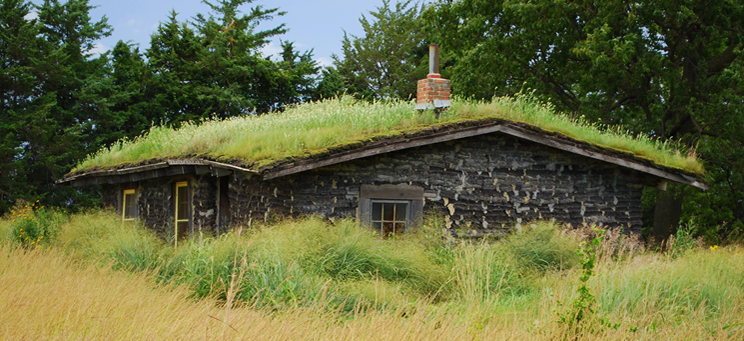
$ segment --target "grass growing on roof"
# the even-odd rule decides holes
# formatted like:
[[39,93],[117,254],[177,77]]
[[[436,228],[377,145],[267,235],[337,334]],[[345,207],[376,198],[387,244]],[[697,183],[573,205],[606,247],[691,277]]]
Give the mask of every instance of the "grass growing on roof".
[[519,95],[515,98],[507,97],[495,98],[491,101],[453,100],[452,106],[437,119],[431,111],[420,112],[415,110],[413,102],[400,101],[360,102],[348,96],[299,105],[281,113],[206,121],[200,124],[186,122],[178,130],[162,126],[154,127],[146,134],[134,140],[123,140],[90,156],[72,171],[82,171],[97,167],[106,168],[153,159],[199,156],[215,160],[241,159],[255,167],[266,166],[290,157],[306,157],[326,151],[331,148],[369,140],[373,138],[399,135],[432,127],[491,118],[498,118],[532,125],[547,131],[557,132],[591,144],[633,154],[651,160],[656,164],[701,174],[704,168],[693,152],[684,154],[670,144],[640,136],[634,136],[620,129],[609,129],[555,112],[551,106],[540,103],[528,95]]

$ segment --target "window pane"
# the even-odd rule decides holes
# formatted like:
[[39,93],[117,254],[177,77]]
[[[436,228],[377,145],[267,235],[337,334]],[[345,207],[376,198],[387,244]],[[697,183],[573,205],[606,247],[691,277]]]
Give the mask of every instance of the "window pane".
[[177,187],[177,205],[178,205],[177,209],[178,211],[177,220],[184,220],[188,219],[188,195],[187,186]]
[[128,193],[124,194],[124,219],[129,219],[134,218],[134,197],[135,197],[133,193]]
[[395,213],[395,221],[401,222],[401,221],[405,222],[407,217],[407,208],[408,204],[406,203],[399,203],[395,204],[396,208]]
[[384,235],[382,233],[382,223],[380,222],[375,222],[374,224],[373,222],[373,227],[380,235],[380,236]]
[[394,210],[395,204],[391,203],[384,203],[383,206],[384,206],[383,211],[383,220],[386,221],[393,221],[394,217]]
[[177,240],[182,240],[187,238],[188,236],[188,223],[189,222],[186,221],[182,222],[177,222],[177,237],[176,235]]
[[373,203],[372,210],[372,214],[371,219],[374,221],[378,221],[382,220],[382,203]]
[[386,237],[394,233],[394,223],[390,222],[386,222],[388,223],[383,223],[383,233],[382,231],[383,237]]
[[405,232],[406,224],[404,223],[402,223],[398,222],[400,223],[395,223],[395,234],[402,234]]

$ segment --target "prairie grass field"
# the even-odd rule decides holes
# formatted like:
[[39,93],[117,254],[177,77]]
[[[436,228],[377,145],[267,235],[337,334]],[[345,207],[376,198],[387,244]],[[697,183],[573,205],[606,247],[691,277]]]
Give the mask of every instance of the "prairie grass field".
[[498,241],[467,241],[442,238],[442,220],[429,216],[420,230],[395,240],[379,240],[374,233],[350,220],[329,221],[314,217],[287,219],[251,229],[238,228],[223,236],[199,236],[176,250],[137,223],[123,222],[114,212],[95,210],[73,215],[31,205],[0,218],[0,335],[9,340],[62,340],[91,339],[164,340],[260,339],[271,340],[395,340],[566,340],[740,340],[744,338],[744,247],[735,243],[719,246],[670,241],[668,253],[647,250],[637,239],[610,230],[603,236],[589,228],[568,230],[547,222],[528,224],[521,231]]
[[530,125],[550,132],[554,132],[601,147],[632,154],[660,165],[700,174],[704,172],[702,164],[693,151],[681,152],[674,144],[631,133],[620,128],[589,123],[581,117],[573,117],[555,112],[551,106],[540,103],[527,94],[521,94],[515,97],[501,97],[486,101],[454,99],[451,107],[438,117],[431,111],[416,111],[414,102],[395,100],[370,103],[356,100],[349,96],[298,105],[280,113],[239,117],[223,120],[206,120],[202,122],[185,122],[177,130],[167,126],[155,126],[146,134],[134,140],[120,141],[91,155],[72,171],[79,172],[96,168],[108,168],[155,159],[187,157],[201,157],[218,161],[232,162],[236,159],[248,166],[261,167],[289,158],[310,157],[334,148],[384,137],[392,137],[429,128],[487,119],[501,119]]

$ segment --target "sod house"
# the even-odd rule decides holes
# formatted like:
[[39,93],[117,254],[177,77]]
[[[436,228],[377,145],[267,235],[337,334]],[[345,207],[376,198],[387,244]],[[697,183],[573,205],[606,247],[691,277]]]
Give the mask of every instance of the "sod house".
[[553,219],[574,225],[593,224],[639,232],[641,227],[641,196],[644,185],[664,190],[669,180],[706,190],[706,185],[696,180],[703,168],[694,156],[682,156],[667,145],[614,132],[607,132],[557,113],[527,97],[497,98],[490,102],[450,102],[450,83],[438,74],[438,46],[430,46],[430,75],[418,82],[417,111],[408,102],[359,103],[348,97],[300,105],[283,113],[207,122],[199,126],[186,124],[177,130],[157,126],[138,140],[119,143],[92,156],[59,182],[71,186],[101,185],[103,204],[116,208],[124,220],[140,220],[163,236],[177,241],[199,232],[219,233],[236,224],[248,225],[274,217],[318,214],[328,218],[354,216],[383,236],[400,233],[415,227],[428,211],[444,216],[447,228],[455,235],[473,237],[503,233],[518,224],[537,219]]
[[[74,186],[101,185],[103,204],[117,208],[124,220],[138,219],[164,236],[179,239],[201,232],[209,231],[219,233],[236,224],[250,225],[273,217],[317,214],[327,217],[356,217],[383,235],[403,232],[415,226],[424,214],[432,212],[445,216],[447,226],[458,236],[476,236],[505,232],[516,224],[536,219],[553,219],[575,225],[594,224],[610,227],[623,226],[630,231],[640,232],[641,224],[641,194],[644,186],[653,186],[663,190],[669,180],[706,190],[693,171],[663,165],[638,155],[570,137],[562,133],[502,117],[504,112],[519,115],[525,105],[517,100],[503,100],[501,109],[495,102],[482,104],[485,117],[465,120],[457,114],[478,109],[454,106],[438,118],[414,111],[403,102],[392,108],[379,104],[344,104],[345,99],[305,105],[276,116],[280,122],[268,122],[270,115],[251,119],[256,127],[269,126],[252,135],[255,142],[224,141],[239,121],[215,121],[199,126],[186,126],[179,130],[155,129],[143,139],[101,153],[91,159],[93,166],[85,165],[59,181]],[[354,115],[355,110],[384,116],[390,111],[407,117],[369,136],[344,140],[355,133],[341,121],[340,141],[318,142],[316,147],[284,140],[271,130],[312,115],[302,110],[324,112],[324,106],[339,106],[339,119]],[[183,151],[183,156],[158,156],[140,159],[127,159],[126,151],[162,138],[159,134],[182,134],[196,140],[208,128],[226,135],[215,140],[225,144],[248,143],[242,149],[256,148],[255,143],[277,148],[279,154],[295,144],[299,155],[261,159],[255,156],[225,156],[227,152],[214,150]],[[320,118],[305,118],[314,125]],[[409,123],[418,118],[425,124]],[[412,124],[413,128],[401,126],[402,122]]]

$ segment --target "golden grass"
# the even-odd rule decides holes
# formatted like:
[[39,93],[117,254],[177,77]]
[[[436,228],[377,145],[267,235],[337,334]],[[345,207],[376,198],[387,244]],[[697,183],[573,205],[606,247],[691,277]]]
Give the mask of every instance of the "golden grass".
[[[319,308],[291,308],[271,313],[244,307],[227,309],[212,300],[189,301],[187,288],[157,287],[149,277],[74,262],[57,250],[28,250],[2,245],[0,249],[0,333],[7,340],[277,340],[549,340],[572,339],[571,333],[556,321],[557,301],[570,302],[575,294],[576,271],[561,272],[544,277],[541,284],[543,288],[533,302],[520,309],[499,307],[497,301],[488,301],[434,305],[421,301],[395,311],[373,311],[348,318]],[[710,307],[693,307],[681,314],[651,303],[639,311],[620,309],[608,312],[609,320],[620,325],[616,328],[599,328],[578,338],[584,340],[741,340],[744,336],[744,298],[741,292],[732,289],[725,309],[709,312]],[[703,275],[724,279],[727,275],[718,271],[736,269],[730,278],[736,279],[744,261],[744,249],[731,245],[715,250],[700,250],[674,261],[652,254],[637,256],[627,263],[604,260],[599,263],[597,280],[589,283],[594,291],[607,290],[617,278],[640,276],[635,279],[654,279],[643,275],[645,270],[667,281],[669,276],[700,278],[699,271],[708,271]],[[701,269],[698,263],[713,264],[710,270]]]
[[703,174],[703,166],[693,153],[683,154],[671,145],[640,136],[633,136],[628,132],[588,123],[581,118],[572,118],[555,112],[552,107],[540,103],[525,94],[512,98],[495,98],[491,101],[453,100],[453,105],[437,119],[431,111],[415,112],[413,102],[389,101],[370,103],[357,101],[349,96],[299,105],[281,113],[233,118],[224,120],[208,120],[199,124],[186,122],[177,130],[162,126],[154,127],[146,134],[133,141],[121,141],[90,156],[74,168],[74,172],[85,171],[96,167],[107,168],[154,159],[198,156],[219,161],[241,160],[245,165],[266,166],[287,158],[312,156],[332,148],[366,141],[381,137],[391,137],[432,127],[495,118],[528,124],[552,132],[557,132],[594,145],[632,154],[660,165],[696,173]]

